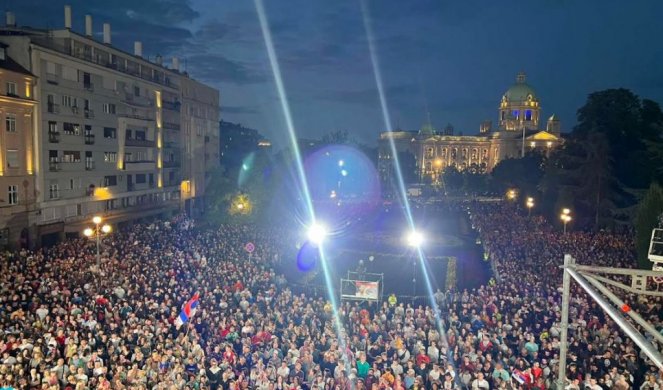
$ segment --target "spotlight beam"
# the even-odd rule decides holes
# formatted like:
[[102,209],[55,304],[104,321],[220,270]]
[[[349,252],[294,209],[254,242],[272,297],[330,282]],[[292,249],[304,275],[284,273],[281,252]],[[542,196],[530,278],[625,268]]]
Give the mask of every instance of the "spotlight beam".
[[[388,132],[392,130],[391,121],[383,85],[379,61],[375,46],[375,41],[372,29],[372,23],[367,3],[367,0],[360,0],[364,24],[373,71],[382,111],[384,124]],[[405,208],[407,220],[411,231],[415,231],[415,226],[410,206],[408,201],[406,188],[401,170],[396,146],[393,138],[389,137],[389,143],[392,156],[398,184],[400,197]],[[438,308],[434,298],[424,254],[419,245],[417,251],[419,262],[428,292],[430,302],[435,314],[437,328],[441,338],[448,343]]]
[[[262,0],[254,0],[255,5],[259,20],[262,33],[274,79],[280,99],[282,108],[292,147],[295,155],[298,175],[309,215],[309,220],[314,224],[316,223],[315,212],[312,202],[303,165],[298,143],[285,88],[283,84],[281,72],[272,40],[270,28]],[[339,344],[344,350],[346,349],[343,329],[338,310],[338,305],[333,292],[333,285],[323,249],[323,245],[321,243],[318,247],[320,257],[320,261],[323,269],[327,290],[332,307],[334,319],[334,324]],[[347,356],[343,355],[346,362],[346,366],[350,367]]]

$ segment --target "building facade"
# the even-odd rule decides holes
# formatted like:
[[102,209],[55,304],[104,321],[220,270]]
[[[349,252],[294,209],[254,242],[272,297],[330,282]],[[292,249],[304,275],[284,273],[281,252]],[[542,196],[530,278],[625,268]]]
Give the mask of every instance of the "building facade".
[[[218,91],[195,81],[179,69],[179,61],[174,57],[171,68],[164,65],[160,56],[153,63],[142,56],[142,43],[136,41],[133,55],[112,46],[110,25],[104,24],[102,42],[93,38],[92,17],[87,14],[85,35],[71,30],[71,8],[65,7],[65,28],[56,30],[41,30],[16,26],[13,15],[8,14],[6,26],[0,30],[0,42],[7,45],[8,54],[19,64],[35,76],[34,97],[36,103],[34,141],[35,212],[29,213],[28,231],[41,244],[51,244],[67,234],[77,235],[94,215],[101,215],[110,224],[120,224],[147,217],[184,210],[186,200],[203,198],[205,173],[213,168],[218,160],[218,151],[208,159],[203,159],[206,142],[211,144],[210,149],[218,150]],[[192,125],[200,128],[191,133]]]
[[33,141],[35,125],[35,115],[37,108],[37,103],[33,98],[33,87],[36,79],[29,71],[14,61],[7,53],[7,46],[0,44],[0,181],[0,247],[6,246],[10,243],[21,243],[28,246],[29,235],[25,229],[29,224],[28,218],[35,205],[35,168],[34,163],[35,145]]
[[503,95],[498,108],[498,127],[493,131],[491,121],[483,121],[480,126],[478,135],[471,136],[453,135],[454,131],[452,125],[447,125],[442,132],[437,132],[429,122],[418,131],[405,131],[400,129],[380,133],[378,167],[383,185],[389,186],[394,184],[395,175],[392,148],[392,142],[397,153],[408,152],[415,156],[417,175],[421,182],[438,182],[445,169],[451,167],[461,171],[470,171],[474,173],[488,173],[502,160],[510,158],[518,158],[533,150],[548,153],[562,142],[560,122],[554,115],[549,118],[544,129],[539,128],[541,108],[538,98],[532,87],[528,85],[524,73],[519,73],[515,82]]

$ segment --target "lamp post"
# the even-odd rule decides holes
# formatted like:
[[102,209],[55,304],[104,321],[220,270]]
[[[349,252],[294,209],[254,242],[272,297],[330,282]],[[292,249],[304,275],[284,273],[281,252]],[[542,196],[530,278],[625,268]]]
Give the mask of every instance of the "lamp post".
[[94,228],[86,228],[83,232],[84,235],[89,238],[95,237],[96,243],[96,264],[99,272],[101,272],[100,247],[100,240],[102,235],[108,234],[112,231],[112,227],[106,223],[102,225],[103,219],[99,216],[94,216],[92,220],[94,224]]
[[528,217],[532,216],[531,215],[531,210],[534,206],[534,198],[530,197],[528,197],[526,201],[526,206],[528,209]]
[[567,231],[567,223],[571,221],[572,219],[571,215],[570,214],[570,209],[566,208],[564,208],[561,213],[560,218],[562,220],[563,224],[563,231],[565,235]]

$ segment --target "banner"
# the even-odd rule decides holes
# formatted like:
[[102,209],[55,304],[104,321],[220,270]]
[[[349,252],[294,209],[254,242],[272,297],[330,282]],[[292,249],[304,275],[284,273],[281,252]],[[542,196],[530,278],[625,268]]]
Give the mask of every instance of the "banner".
[[362,281],[355,281],[356,290],[355,295],[356,298],[360,298],[374,300],[378,300],[379,289],[378,288],[378,282]]

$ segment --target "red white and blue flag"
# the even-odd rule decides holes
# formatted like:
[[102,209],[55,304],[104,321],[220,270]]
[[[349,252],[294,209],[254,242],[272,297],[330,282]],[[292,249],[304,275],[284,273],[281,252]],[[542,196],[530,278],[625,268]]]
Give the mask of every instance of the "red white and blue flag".
[[175,319],[175,323],[177,330],[184,324],[188,322],[194,315],[198,306],[199,302],[199,295],[197,291],[189,301],[185,303],[179,316]]

